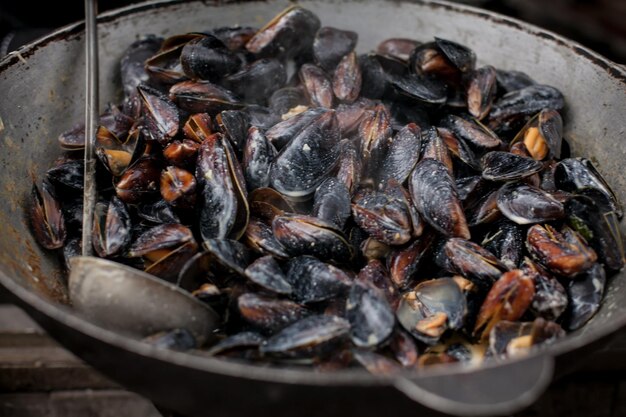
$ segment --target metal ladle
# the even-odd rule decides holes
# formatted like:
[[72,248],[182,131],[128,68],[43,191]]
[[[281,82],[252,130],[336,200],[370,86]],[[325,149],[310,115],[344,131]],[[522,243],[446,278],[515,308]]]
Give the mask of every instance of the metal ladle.
[[178,287],[161,280],[149,274],[121,264],[92,256],[92,229],[94,208],[96,199],[94,144],[96,125],[98,118],[98,45],[96,20],[97,8],[97,0],[85,0],[86,52],[85,160],[82,242],[82,256],[71,259],[71,269],[69,279],[69,296],[74,307],[84,317],[103,327],[140,338],[159,332],[184,327],[194,335],[198,343],[202,344],[215,328],[218,321],[218,315],[209,307]]

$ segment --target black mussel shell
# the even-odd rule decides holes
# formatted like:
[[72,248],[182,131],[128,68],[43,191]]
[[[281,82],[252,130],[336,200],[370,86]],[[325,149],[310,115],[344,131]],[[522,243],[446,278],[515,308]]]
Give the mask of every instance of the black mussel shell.
[[60,202],[55,195],[53,187],[48,181],[44,181],[40,190],[35,183],[33,185],[31,197],[31,203],[29,207],[29,216],[34,235],[40,245],[49,250],[56,249],[63,247],[67,234],[64,217]]
[[483,178],[492,181],[510,181],[522,179],[537,173],[543,169],[543,164],[538,161],[508,152],[494,151],[488,153],[482,158],[481,163],[483,169],[482,174]]
[[225,86],[247,103],[265,103],[272,93],[285,85],[287,78],[287,73],[284,65],[279,61],[275,59],[261,59],[245,66],[238,72],[226,77],[224,81]]
[[242,166],[247,187],[250,192],[257,188],[268,187],[270,180],[269,176],[271,164],[275,157],[277,152],[272,144],[258,128],[253,126],[249,129],[244,149]]
[[311,311],[300,305],[290,300],[281,300],[253,293],[246,293],[237,297],[237,306],[239,313],[243,319],[255,327],[263,331],[275,332],[310,315]]
[[350,195],[349,191],[344,184],[336,178],[330,177],[320,184],[315,193],[312,214],[313,216],[334,224],[338,229],[342,229],[350,215]]
[[245,271],[245,276],[252,282],[266,290],[278,294],[290,295],[294,290],[288,281],[279,264],[273,257],[268,255],[260,258],[255,261],[248,266]]
[[546,222],[563,218],[565,214],[563,205],[550,194],[536,187],[524,184],[514,183],[508,183],[498,191],[497,202],[498,207],[504,216],[516,223],[521,225]]
[[288,271],[286,276],[293,289],[293,297],[297,300],[304,303],[310,303],[328,300],[346,293],[352,282],[349,276],[342,270],[334,266],[325,263],[311,256],[300,256],[290,260],[287,265]]
[[346,308],[346,315],[351,325],[350,335],[353,342],[356,346],[363,347],[374,347],[379,345],[386,341],[390,336],[394,328],[395,318],[394,314],[385,297],[384,293],[373,285],[366,282],[356,281],[350,290],[347,301]]
[[313,44],[313,55],[316,62],[319,65],[325,70],[331,72],[335,69],[343,57],[347,55],[355,49],[358,39],[358,34],[351,31],[346,31],[330,27],[322,27],[316,34]]
[[606,277],[603,265],[595,264],[590,270],[580,276],[575,280],[570,281],[567,290],[570,302],[568,310],[566,314],[566,328],[571,331],[578,329],[591,319],[600,307],[604,294],[606,283]]

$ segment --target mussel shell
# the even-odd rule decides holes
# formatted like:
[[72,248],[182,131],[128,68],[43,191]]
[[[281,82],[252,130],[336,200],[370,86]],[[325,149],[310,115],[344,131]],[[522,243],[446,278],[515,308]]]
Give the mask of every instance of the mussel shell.
[[354,142],[346,139],[341,141],[339,145],[340,151],[339,155],[338,168],[336,178],[346,186],[350,194],[354,194],[353,193],[360,182],[362,167],[362,160],[356,145]]
[[281,300],[253,293],[246,293],[237,297],[237,306],[239,313],[243,319],[255,327],[263,331],[275,332],[310,315],[311,311],[292,301],[286,300]]
[[401,245],[408,242],[412,235],[412,225],[411,216],[407,202],[402,199],[392,196],[386,193],[373,191],[375,192],[361,193],[356,196],[352,205],[352,211],[355,222],[364,230],[379,241],[391,245]]
[[278,123],[265,132],[267,139],[279,150],[281,149],[313,122],[316,119],[328,110],[321,108],[313,108],[315,109],[310,109],[288,119]]
[[404,331],[397,328],[393,333],[390,340],[389,347],[393,354],[395,359],[405,368],[411,368],[415,366],[419,355],[417,346],[413,338]]
[[598,206],[592,199],[584,196],[578,196],[570,199],[565,203],[565,208],[569,225],[582,235],[597,253],[600,261],[609,269],[615,271],[621,270],[624,266],[625,261],[624,254],[624,246],[619,228],[612,220],[609,216],[603,214]]
[[209,34],[190,40],[181,50],[180,61],[184,72],[189,78],[216,81],[226,75],[237,71],[241,65],[241,61],[238,56],[229,50],[220,39]]
[[187,351],[195,348],[198,346],[198,342],[192,333],[188,330],[184,328],[180,328],[153,334],[141,340],[159,349],[168,349],[178,351]]
[[536,187],[524,184],[514,183],[508,183],[498,191],[497,202],[498,207],[504,216],[516,223],[521,225],[545,222],[562,218],[565,214],[563,205],[548,193]]
[[421,42],[412,39],[402,38],[390,38],[379,43],[376,50],[377,54],[389,56],[408,63],[411,54],[415,48],[419,46]]
[[243,241],[253,250],[262,254],[268,254],[281,259],[285,259],[289,257],[282,245],[275,239],[271,226],[255,218],[251,218],[249,222],[243,238]]
[[247,112],[243,110],[225,110],[216,115],[215,121],[221,131],[230,141],[233,147],[239,155],[243,151],[246,141],[248,135],[248,131],[251,125],[249,116]]
[[469,84],[467,90],[467,104],[468,110],[471,115],[479,120],[484,119],[489,113],[495,97],[497,89],[496,69],[491,66],[486,66],[476,70],[471,74]]
[[389,78],[375,55],[371,55],[361,55],[359,58],[359,64],[361,68],[362,78],[361,96],[372,99],[381,99],[390,87]]
[[160,190],[162,198],[175,208],[188,209],[194,207],[196,200],[196,181],[194,175],[190,172],[182,168],[171,166],[163,170],[161,174],[160,185]]
[[526,73],[520,71],[516,71],[512,70],[508,71],[497,69],[496,72],[496,76],[498,84],[499,89],[503,90],[506,93],[522,89],[531,85],[536,84]]
[[245,271],[245,276],[252,282],[267,290],[277,294],[281,294],[288,295],[292,293],[293,289],[279,265],[273,257],[268,255],[260,258],[256,260],[247,267]]
[[137,210],[137,216],[144,221],[156,224],[175,223],[180,223],[180,219],[172,209],[172,207],[163,200],[161,199],[154,202],[144,202],[140,203],[136,206]]
[[336,316],[324,315],[316,315],[301,320],[289,326],[268,339],[265,344],[260,346],[261,353],[286,356],[307,357],[326,354],[330,345],[340,341],[349,332],[350,324],[347,320]]
[[176,140],[169,143],[163,150],[163,155],[166,161],[171,165],[183,168],[193,168],[197,157],[197,153],[200,146],[198,143],[189,139],[185,139],[181,141]]
[[452,115],[448,115],[442,122],[443,126],[449,128],[454,134],[459,139],[467,142],[480,149],[494,149],[501,146],[502,142],[497,135],[479,122],[473,123],[458,116]]
[[180,118],[179,111],[175,104],[165,95],[159,91],[145,85],[141,85],[136,88],[143,103],[142,107],[147,129],[152,139],[157,141],[162,144],[166,144],[170,142],[179,131]]
[[82,192],[84,182],[83,178],[84,172],[84,160],[80,159],[78,160],[70,160],[63,163],[50,169],[46,173],[46,179],[57,189],[62,190],[66,190],[70,192]]
[[295,57],[302,53],[307,51],[312,47],[315,36],[321,25],[319,19],[315,14],[308,10],[297,6],[291,6],[280,13],[254,35],[246,45],[246,49],[250,52],[261,57],[274,56],[286,59]]
[[228,141],[219,134],[215,134],[203,142],[199,150],[196,171],[196,177],[198,181],[198,187],[201,191],[199,197],[200,202],[198,219],[203,239],[232,237],[237,239],[242,236],[246,228],[249,217],[249,209],[246,196],[246,188],[240,166]]
[[524,236],[523,229],[515,223],[507,220],[503,220],[494,227],[493,231],[489,232],[484,238],[481,245],[499,258],[502,263],[509,269],[513,269],[518,267],[521,261],[524,248]]
[[401,129],[393,138],[388,146],[387,152],[378,171],[377,179],[379,183],[383,183],[390,179],[394,179],[401,184],[405,182],[419,160],[422,146],[421,137],[421,129],[414,123],[410,123]]
[[312,303],[331,299],[338,296],[346,293],[352,282],[349,276],[342,270],[329,264],[324,263],[312,256],[300,256],[290,260],[287,265],[288,271],[286,276],[293,289],[293,298],[303,303]]
[[316,62],[319,65],[325,70],[331,72],[335,69],[343,57],[347,55],[355,49],[358,39],[358,34],[355,32],[342,30],[330,27],[322,27],[316,34],[313,44],[313,55]]
[[239,98],[233,93],[225,88],[207,81],[182,81],[172,86],[169,91],[169,97],[180,109],[190,113],[208,113],[213,116],[224,110],[235,110],[244,107]]
[[294,108],[301,105],[306,105],[308,101],[301,87],[292,87],[286,86],[275,91],[268,100],[268,104],[272,112],[280,116],[284,115]]
[[438,129],[434,127],[431,127],[424,131],[422,137],[423,142],[422,149],[423,147],[422,159],[433,159],[442,163],[451,175],[453,174],[453,163],[448,145],[442,138]]
[[243,26],[235,26],[214,28],[211,33],[221,40],[230,51],[239,51],[245,48],[246,43],[253,37],[258,30],[259,29],[247,26],[241,27]]
[[535,294],[531,304],[530,309],[536,316],[546,318],[544,319],[554,321],[560,317],[566,309],[568,305],[568,296],[564,287],[557,279],[541,272],[534,275]]
[[238,241],[226,239],[208,239],[203,242],[203,246],[208,257],[210,253],[213,264],[211,267],[213,271],[219,272],[225,270],[232,273],[235,273],[241,276],[245,276],[245,271],[251,262],[253,257],[251,251],[244,245]]
[[124,252],[131,240],[131,219],[127,209],[123,202],[114,196],[108,203],[102,202],[97,203],[95,208],[93,225],[92,242],[93,247],[98,256],[106,258],[115,256]]
[[47,181],[43,181],[41,190],[33,183],[31,198],[31,203],[29,207],[29,217],[34,236],[40,245],[49,250],[56,249],[63,247],[67,234],[64,217],[60,202],[56,197],[52,185]]
[[359,97],[362,83],[362,76],[361,69],[358,63],[356,53],[352,52],[344,57],[340,62],[334,74],[333,81],[333,90],[335,95],[341,102],[352,103]]
[[444,244],[444,251],[448,258],[446,266],[450,268],[450,272],[457,273],[462,275],[467,278],[491,282],[499,279],[506,267],[491,253],[477,244],[463,239],[455,238],[451,238]]
[[462,207],[458,198],[455,184],[446,167],[440,162],[433,159],[423,159],[416,166],[409,180],[409,187],[413,202],[419,213],[434,229],[447,236],[460,237],[466,239],[470,239],[470,234]]
[[138,85],[148,83],[149,77],[144,66],[145,61],[152,56],[157,53],[164,39],[153,35],[149,35],[132,43],[124,52],[120,61],[120,68],[121,82],[124,89],[124,94],[126,98],[136,93],[136,89]]
[[275,59],[261,59],[243,67],[239,72],[227,76],[224,80],[224,85],[243,100],[245,103],[264,103],[273,92],[284,86],[287,80],[287,73],[284,65],[279,61]]
[[412,243],[408,247],[401,249],[396,249],[388,256],[387,263],[389,270],[391,279],[398,288],[402,289],[408,287],[418,275],[420,269],[429,258],[430,251],[435,239],[435,233],[426,233]]
[[270,170],[270,179],[272,187],[285,195],[296,198],[309,196],[315,190],[336,164],[339,152],[337,146],[340,140],[340,133],[335,111],[327,111],[316,117],[282,149],[275,159]]
[[441,51],[450,62],[462,72],[468,72],[474,69],[476,61],[476,56],[474,52],[467,47],[456,42],[436,37],[435,38],[435,42],[440,51]]
[[501,278],[494,283],[486,297],[480,309],[473,332],[474,336],[480,338],[483,342],[488,339],[490,332],[494,325],[500,321],[505,320],[515,321],[521,318],[531,304],[535,291],[533,277],[519,269],[514,269],[503,274]]
[[566,277],[573,277],[587,270],[593,266],[597,259],[597,255],[594,250],[587,246],[586,242],[578,233],[566,226],[562,227],[561,233],[548,224],[544,226],[539,225],[535,225],[530,228],[527,233],[526,246],[533,259],[555,274]]
[[345,185],[336,178],[331,177],[323,181],[317,189],[314,196],[314,201],[311,215],[333,224],[339,229],[343,229],[346,222],[350,215],[350,194]]
[[258,128],[253,126],[249,129],[247,139],[245,144],[242,165],[248,191],[252,191],[258,188],[267,187],[269,184],[269,173],[271,164],[277,153],[274,147],[261,132]]
[[114,184],[117,197],[124,202],[128,204],[136,204],[144,202],[154,197],[159,195],[159,186],[162,164],[160,160],[151,156],[144,156],[124,172]]
[[432,345],[437,343],[442,335],[439,331],[436,335],[430,335],[419,331],[417,327],[419,323],[441,314],[445,315],[445,320],[440,326],[444,332],[447,329],[460,329],[463,325],[465,316],[467,312],[467,301],[460,288],[452,278],[439,278],[422,282],[411,292],[405,293],[399,304],[396,315],[400,324],[410,333],[421,342]]
[[528,177],[543,170],[543,164],[531,158],[516,155],[509,152],[493,151],[484,155],[481,161],[483,169],[482,174],[483,178],[492,181],[508,181],[517,180]]
[[353,342],[356,346],[363,347],[374,347],[381,344],[389,338],[393,330],[395,321],[395,316],[382,291],[370,284],[369,285],[361,281],[356,281],[350,290],[347,301],[346,311],[346,315],[351,325],[350,335]]
[[570,301],[566,319],[566,328],[571,331],[578,329],[591,319],[600,307],[603,298],[606,282],[606,277],[604,269],[602,265],[596,264],[594,266],[575,280],[570,281],[567,288],[568,295]]
[[555,183],[558,188],[565,191],[578,192],[588,188],[594,189],[600,191],[607,199],[613,212],[621,219],[623,212],[622,206],[608,184],[595,168],[591,162],[585,158],[568,158],[559,162],[556,167],[555,174]]
[[332,82],[331,80],[324,70],[316,65],[307,63],[301,66],[299,72],[299,76],[306,93],[312,106],[317,107],[332,108],[333,106],[334,96]]
[[366,369],[370,374],[385,376],[393,374],[401,371],[401,368],[398,363],[381,354],[363,349],[361,350],[353,350],[353,356],[355,361]]
[[133,257],[143,256],[152,252],[179,247],[186,243],[194,241],[193,235],[190,229],[180,224],[165,224],[152,227],[139,235],[133,242],[128,252],[128,256]]
[[407,74],[402,76],[393,76],[390,80],[390,84],[399,98],[422,104],[437,106],[445,104],[447,97],[447,89],[446,84],[436,78],[414,74]]
[[258,333],[250,331],[245,331],[230,336],[222,340],[210,348],[207,353],[212,356],[216,356],[226,354],[235,350],[251,348],[257,348],[264,343],[266,339]]
[[490,113],[490,118],[499,120],[508,119],[524,116],[530,116],[535,114],[543,109],[547,109],[561,110],[564,106],[564,98],[561,92],[555,88],[547,85],[533,84],[521,89],[511,91],[495,102]]
[[285,213],[293,213],[295,210],[291,203],[281,194],[272,188],[259,188],[250,193],[249,198],[251,213],[258,218],[271,222],[276,216],[282,215]]

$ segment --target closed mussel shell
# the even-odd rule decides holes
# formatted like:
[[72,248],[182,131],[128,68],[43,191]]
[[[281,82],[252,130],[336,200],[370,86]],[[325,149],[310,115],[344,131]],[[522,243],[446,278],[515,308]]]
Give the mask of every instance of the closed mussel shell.
[[251,281],[264,289],[275,293],[288,295],[292,293],[293,289],[279,265],[277,261],[271,256],[263,256],[252,263],[245,269],[245,276]]
[[508,181],[517,180],[528,177],[542,170],[544,164],[533,159],[520,156],[507,152],[493,151],[488,153],[482,158],[481,163],[483,169],[482,174],[483,178],[492,181]]
[[520,225],[538,223],[554,220],[562,218],[565,214],[563,205],[548,193],[539,188],[525,184],[513,183],[508,183],[498,191],[497,204],[502,214],[512,221]]
[[95,208],[92,238],[92,242],[94,250],[100,257],[112,257],[123,253],[131,240],[131,219],[127,209],[123,202],[114,196],[112,198],[108,204],[104,202],[97,203]]
[[31,203],[29,207],[29,217],[32,229],[36,239],[40,245],[47,249],[57,249],[63,247],[67,234],[64,217],[61,206],[54,193],[53,187],[48,181],[44,181],[40,190],[35,183],[33,186],[31,196]]
[[332,265],[324,263],[312,256],[300,256],[290,260],[287,265],[288,271],[286,276],[293,289],[293,297],[300,302],[306,303],[317,302],[327,300],[346,293],[352,282],[349,276],[342,270]]
[[253,293],[247,293],[237,297],[237,305],[239,313],[243,319],[255,327],[263,331],[274,332],[279,330],[312,314],[309,310],[292,301],[277,299]]
[[441,162],[431,159],[423,159],[415,168],[409,180],[409,187],[413,201],[420,215],[434,228],[445,235],[470,239],[470,234],[465,216],[459,200],[455,184],[447,169]]

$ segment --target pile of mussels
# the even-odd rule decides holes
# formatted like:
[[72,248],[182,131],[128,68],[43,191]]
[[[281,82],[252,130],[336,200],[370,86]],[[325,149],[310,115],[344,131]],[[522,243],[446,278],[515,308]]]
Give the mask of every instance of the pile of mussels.
[[[564,97],[555,87],[538,84],[522,72],[498,70],[488,65],[477,69],[475,53],[464,45],[438,38],[428,43],[399,38],[383,41],[374,53],[356,55],[357,33],[321,26],[317,15],[301,7],[290,7],[262,28],[228,27],[162,39],[151,35],[130,45],[120,62],[124,99],[120,106],[110,105],[100,117],[96,141],[98,198],[93,226],[93,247],[97,255],[139,268],[182,287],[220,313],[223,321],[210,346],[198,346],[190,333],[181,328],[149,338],[155,344],[176,349],[201,349],[207,354],[253,361],[312,364],[319,369],[334,369],[359,364],[374,372],[516,355],[564,336],[566,330],[578,329],[593,316],[602,301],[606,277],[625,266],[618,224],[623,209],[608,185],[587,159],[570,157],[567,142],[562,138]],[[40,187],[34,184],[30,214],[34,233],[43,248],[61,250],[65,260],[80,253],[82,214],[84,125],[78,125],[58,137],[65,154],[51,167]]]

